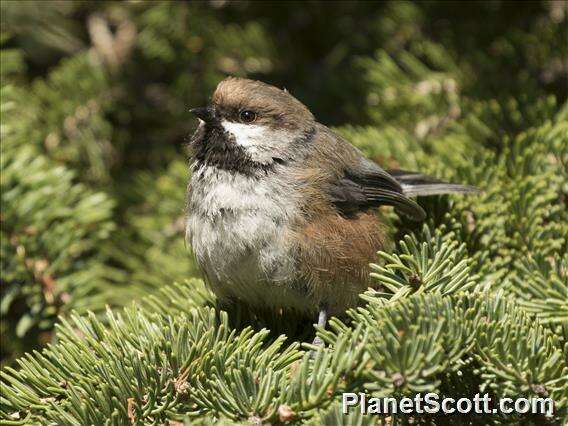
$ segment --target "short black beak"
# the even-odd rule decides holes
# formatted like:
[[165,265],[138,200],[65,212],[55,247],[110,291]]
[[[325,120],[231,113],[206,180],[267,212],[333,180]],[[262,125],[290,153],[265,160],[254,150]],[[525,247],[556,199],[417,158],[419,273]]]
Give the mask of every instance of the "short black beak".
[[209,106],[207,107],[201,107],[190,109],[190,112],[200,119],[206,122],[210,122],[214,119],[215,115],[215,111],[214,111],[213,107]]

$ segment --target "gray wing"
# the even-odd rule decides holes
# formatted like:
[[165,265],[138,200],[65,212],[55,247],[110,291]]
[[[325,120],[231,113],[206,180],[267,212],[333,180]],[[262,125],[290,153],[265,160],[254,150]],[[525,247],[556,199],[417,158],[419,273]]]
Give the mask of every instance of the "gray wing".
[[329,192],[332,202],[341,213],[348,216],[363,211],[385,205],[394,206],[396,210],[401,212],[413,220],[420,221],[425,219],[426,215],[422,208],[405,194],[401,185],[388,173],[371,161],[361,156],[354,167],[349,167],[344,170],[344,176],[332,185]]
[[477,188],[471,186],[447,183],[420,173],[397,170],[387,172],[375,163],[365,157],[361,151],[323,125],[318,125],[318,131],[320,135],[316,142],[327,145],[325,150],[320,148],[320,152],[325,151],[326,167],[337,172],[336,176],[329,186],[329,196],[335,207],[340,213],[349,216],[359,212],[385,205],[391,205],[398,211],[412,219],[418,221],[425,220],[426,214],[422,207],[409,197],[434,195],[459,192],[480,192]]

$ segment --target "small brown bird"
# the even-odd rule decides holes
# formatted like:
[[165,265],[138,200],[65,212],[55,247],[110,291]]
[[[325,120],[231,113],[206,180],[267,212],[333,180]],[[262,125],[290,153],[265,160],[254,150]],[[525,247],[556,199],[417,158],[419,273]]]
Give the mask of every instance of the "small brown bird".
[[190,144],[193,152],[192,175],[189,185],[186,235],[207,282],[221,300],[236,300],[255,306],[276,308],[289,307],[314,315],[319,313],[318,324],[324,327],[328,315],[341,313],[358,302],[358,295],[370,285],[369,264],[383,247],[387,237],[376,208],[385,205],[393,206],[397,211],[415,220],[424,220],[425,212],[410,196],[476,191],[474,187],[445,183],[421,174],[401,171],[387,172],[368,159],[356,148],[316,120],[308,108],[286,91],[258,81],[228,77],[218,85],[209,106],[190,110],[201,120]]

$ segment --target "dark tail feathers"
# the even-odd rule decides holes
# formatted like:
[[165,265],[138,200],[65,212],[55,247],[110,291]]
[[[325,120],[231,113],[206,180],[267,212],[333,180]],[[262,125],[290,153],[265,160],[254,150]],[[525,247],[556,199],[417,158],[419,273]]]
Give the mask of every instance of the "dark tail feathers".
[[477,193],[481,192],[479,189],[473,186],[448,183],[436,179],[420,173],[401,170],[389,170],[388,173],[396,179],[401,184],[404,194],[408,196],[427,196],[454,193]]

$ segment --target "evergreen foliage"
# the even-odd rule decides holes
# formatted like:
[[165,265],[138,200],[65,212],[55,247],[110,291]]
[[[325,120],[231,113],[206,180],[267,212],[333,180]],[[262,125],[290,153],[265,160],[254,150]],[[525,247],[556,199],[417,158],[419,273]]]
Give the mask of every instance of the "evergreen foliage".
[[[565,2],[432,2],[336,3],[336,9],[315,1],[298,8],[279,2],[2,2],[1,67],[1,304],[2,372],[0,421],[4,424],[346,424],[554,424],[568,421],[568,91],[568,10]],[[374,287],[361,295],[363,306],[331,320],[327,328],[314,330],[313,320],[291,312],[264,312],[237,305],[220,306],[201,280],[184,239],[184,203],[189,170],[184,145],[195,124],[186,109],[204,103],[219,80],[227,75],[251,76],[286,87],[315,111],[316,115],[386,168],[418,170],[446,179],[478,186],[483,192],[475,196],[442,196],[418,200],[429,214],[427,224],[414,224],[383,208],[394,239],[371,264]],[[556,403],[554,416],[466,416],[398,415],[372,417],[341,413],[341,392],[365,392],[373,396],[407,396],[428,392],[467,397],[486,392],[495,397],[552,397]],[[308,344],[316,332],[326,345],[318,349]]]
[[[2,168],[1,192],[2,212],[1,244],[2,272],[2,335],[4,356],[8,357],[11,343],[26,335],[31,329],[37,334],[50,329],[56,316],[71,307],[93,309],[99,303],[104,307],[105,300],[96,301],[101,293],[112,287],[113,268],[106,266],[99,248],[109,237],[114,228],[112,217],[114,202],[108,195],[75,182],[75,173],[63,165],[59,165],[39,151],[30,141],[37,133],[30,123],[34,118],[31,111],[21,112],[19,99],[24,94],[12,86],[4,86],[2,90],[2,155],[0,164]],[[23,306],[22,314],[18,319],[6,314]]]

